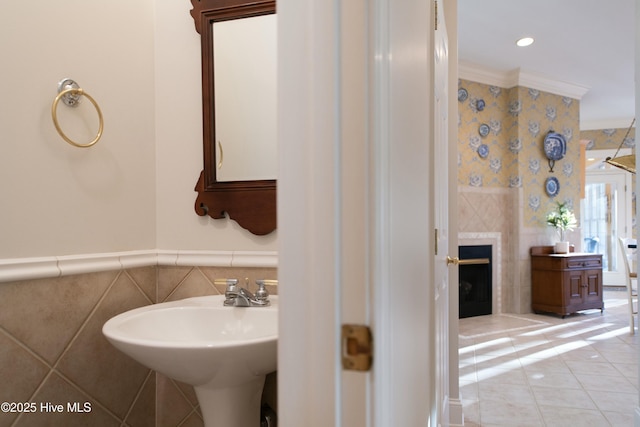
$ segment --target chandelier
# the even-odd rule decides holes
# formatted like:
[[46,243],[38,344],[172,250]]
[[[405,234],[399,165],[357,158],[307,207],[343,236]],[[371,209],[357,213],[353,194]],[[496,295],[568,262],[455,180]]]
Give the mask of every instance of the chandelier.
[[634,154],[626,155],[618,157],[618,154],[630,132],[635,122],[635,117],[632,122],[613,157],[607,157],[604,162],[613,166],[635,174],[636,172],[636,155]]

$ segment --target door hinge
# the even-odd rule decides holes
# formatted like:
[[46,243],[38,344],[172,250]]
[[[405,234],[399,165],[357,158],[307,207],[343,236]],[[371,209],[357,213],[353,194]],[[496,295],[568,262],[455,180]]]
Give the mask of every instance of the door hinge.
[[435,30],[439,29],[438,28],[438,3],[439,2],[435,1]]
[[344,324],[342,327],[341,339],[342,343],[342,366],[344,370],[369,371],[372,365],[373,353],[373,340],[371,331],[368,326],[362,325]]

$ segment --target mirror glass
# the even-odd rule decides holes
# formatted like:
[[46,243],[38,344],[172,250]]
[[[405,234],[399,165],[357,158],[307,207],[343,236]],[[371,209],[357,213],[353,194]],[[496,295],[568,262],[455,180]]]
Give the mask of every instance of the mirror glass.
[[215,103],[214,107],[215,119],[216,180],[220,182],[276,179],[277,172],[276,117],[276,61],[277,57],[276,28],[277,15],[271,14],[223,21],[217,21],[212,24]]

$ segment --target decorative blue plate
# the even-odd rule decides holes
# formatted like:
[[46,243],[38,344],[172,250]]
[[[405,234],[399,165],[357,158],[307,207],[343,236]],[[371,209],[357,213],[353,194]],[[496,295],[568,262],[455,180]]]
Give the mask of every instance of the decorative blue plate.
[[484,123],[479,126],[479,132],[480,136],[485,137],[489,134],[490,130],[490,128],[486,123],[485,125]]
[[544,150],[545,154],[549,160],[557,161],[561,159],[565,156],[566,152],[566,141],[563,135],[555,132],[550,131],[546,136],[544,140]]
[[485,144],[481,144],[478,148],[478,154],[481,158],[485,158],[488,156],[489,152],[489,147]]
[[545,188],[547,193],[549,197],[554,197],[558,194],[560,186],[559,183],[558,179],[555,177],[550,177],[546,179],[545,184]]
[[468,95],[467,89],[461,88],[459,89],[458,90],[458,100],[459,102],[463,102],[467,99]]
[[485,101],[482,99],[478,99],[476,102],[476,109],[479,111],[483,111],[485,107]]

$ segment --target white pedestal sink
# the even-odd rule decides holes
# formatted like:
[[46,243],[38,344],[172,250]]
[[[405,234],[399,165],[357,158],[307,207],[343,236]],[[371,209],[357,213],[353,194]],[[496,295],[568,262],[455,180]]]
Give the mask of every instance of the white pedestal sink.
[[194,386],[202,411],[206,427],[259,427],[261,396],[266,374],[276,371],[277,353],[277,296],[270,296],[271,307],[223,307],[224,295],[191,298],[137,308],[113,317],[103,325],[103,333],[114,346],[140,363],[169,377]]

